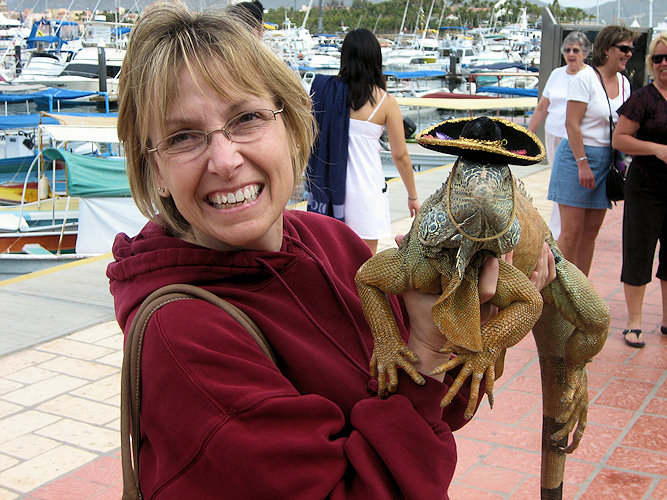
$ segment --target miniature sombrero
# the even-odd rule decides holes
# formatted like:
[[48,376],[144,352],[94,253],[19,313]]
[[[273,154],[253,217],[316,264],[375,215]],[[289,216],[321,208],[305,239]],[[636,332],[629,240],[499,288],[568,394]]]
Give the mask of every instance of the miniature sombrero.
[[451,154],[484,163],[499,164],[529,165],[538,163],[545,158],[545,149],[542,143],[534,133],[521,126],[503,118],[476,117],[478,118],[459,118],[447,120],[426,129],[417,134],[416,139],[419,144],[426,148],[444,153]]

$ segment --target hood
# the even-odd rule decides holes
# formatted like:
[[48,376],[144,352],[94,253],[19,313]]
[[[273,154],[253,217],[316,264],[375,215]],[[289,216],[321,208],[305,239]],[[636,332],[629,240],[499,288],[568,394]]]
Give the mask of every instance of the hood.
[[[153,222],[148,222],[138,235],[131,238],[122,233],[117,235],[113,247],[114,261],[106,268],[118,323],[124,330],[132,314],[149,294],[163,286],[176,283],[184,283],[207,288],[223,296],[225,287],[261,286],[262,281],[272,279],[271,269],[279,273],[305,251],[302,246],[317,245],[321,243],[308,230],[306,220],[314,214],[285,211],[284,216],[284,231],[283,246],[279,252],[254,251],[248,250],[223,252],[199,246],[168,235],[162,226]],[[302,241],[303,245],[294,242]]]

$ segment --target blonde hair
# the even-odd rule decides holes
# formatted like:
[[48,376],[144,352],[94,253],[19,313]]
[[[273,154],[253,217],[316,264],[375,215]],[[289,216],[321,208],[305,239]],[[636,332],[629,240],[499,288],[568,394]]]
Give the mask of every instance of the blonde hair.
[[120,77],[119,88],[118,135],[125,149],[129,182],[133,197],[141,213],[150,219],[160,215],[156,220],[166,226],[178,237],[190,230],[190,225],[178,211],[171,197],[165,198],[158,195],[155,178],[157,167],[147,151],[150,146],[149,131],[154,125],[163,132],[166,128],[166,110],[178,101],[180,72],[185,68],[225,99],[237,99],[245,93],[274,102],[276,108],[285,107],[281,115],[286,127],[295,185],[300,181],[308,161],[315,132],[315,125],[311,110],[311,101],[295,73],[253,34],[250,27],[225,10],[212,10],[200,13],[190,11],[181,4],[159,3],[146,8],[132,30]]
[[646,71],[651,77],[655,78],[655,75],[653,71],[654,67],[651,57],[656,53],[658,43],[663,43],[667,47],[667,32],[662,32],[658,34],[653,38],[649,46],[649,49],[646,58]]

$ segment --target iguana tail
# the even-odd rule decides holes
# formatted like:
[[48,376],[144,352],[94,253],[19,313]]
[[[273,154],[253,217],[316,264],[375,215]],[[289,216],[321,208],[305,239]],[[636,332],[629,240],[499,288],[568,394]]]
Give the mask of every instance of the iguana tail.
[[567,446],[568,436],[555,443],[551,436],[556,432],[563,428],[565,424],[556,422],[556,418],[566,410],[566,406],[562,400],[568,388],[564,358],[564,352],[557,352],[564,342],[553,341],[557,338],[561,339],[570,337],[574,327],[563,318],[552,304],[545,303],[541,317],[533,327],[533,334],[538,348],[542,385],[543,405],[542,446],[541,471],[541,500],[561,500],[562,494],[566,454],[562,450]]

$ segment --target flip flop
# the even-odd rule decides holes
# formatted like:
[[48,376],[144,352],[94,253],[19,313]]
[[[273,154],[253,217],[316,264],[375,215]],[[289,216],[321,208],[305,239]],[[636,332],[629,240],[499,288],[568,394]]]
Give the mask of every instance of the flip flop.
[[[630,346],[636,348],[640,348],[644,347],[645,343],[642,339],[642,341],[639,340],[639,335],[643,332],[639,329],[627,329],[622,331],[625,343]],[[629,334],[635,335],[636,339],[634,342],[626,336]]]

